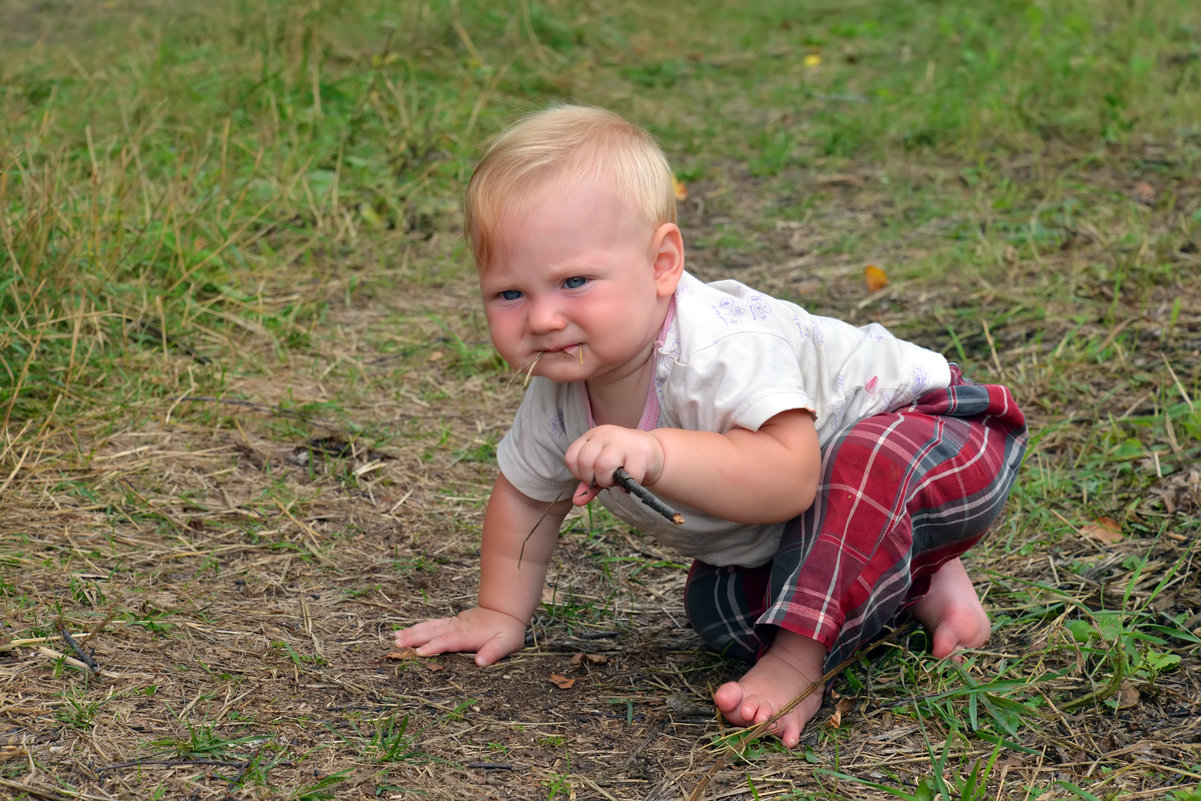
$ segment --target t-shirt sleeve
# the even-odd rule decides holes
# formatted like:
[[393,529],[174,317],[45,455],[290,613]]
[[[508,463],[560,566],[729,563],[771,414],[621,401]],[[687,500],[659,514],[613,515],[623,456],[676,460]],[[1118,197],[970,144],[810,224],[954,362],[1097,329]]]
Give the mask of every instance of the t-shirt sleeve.
[[549,502],[566,497],[564,491],[568,493],[574,488],[576,481],[564,463],[565,453],[573,438],[568,435],[564,404],[567,387],[558,386],[544,379],[536,378],[527,390],[510,429],[498,445],[497,458],[499,468],[509,482],[522,493],[535,500]]
[[680,371],[680,383],[676,405],[682,428],[722,432],[738,427],[754,431],[773,416],[794,409],[816,410],[815,401],[805,389],[793,345],[784,337],[764,331],[740,331],[720,338],[704,348],[690,354],[687,369]]

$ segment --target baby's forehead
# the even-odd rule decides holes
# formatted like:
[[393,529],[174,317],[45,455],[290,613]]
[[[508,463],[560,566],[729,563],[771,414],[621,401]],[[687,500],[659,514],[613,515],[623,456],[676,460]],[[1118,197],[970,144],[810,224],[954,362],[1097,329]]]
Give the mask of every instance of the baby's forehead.
[[635,206],[631,199],[623,198],[615,187],[602,179],[591,177],[564,176],[516,190],[507,198],[497,217],[498,229],[529,225],[531,214],[541,216],[562,214],[574,209],[587,208],[599,209],[631,208]]
[[620,189],[623,182],[616,177],[594,170],[565,167],[545,175],[539,180],[532,181],[525,189],[524,193],[531,201],[544,200],[556,201],[582,194],[598,198],[607,198],[616,201],[621,194]]

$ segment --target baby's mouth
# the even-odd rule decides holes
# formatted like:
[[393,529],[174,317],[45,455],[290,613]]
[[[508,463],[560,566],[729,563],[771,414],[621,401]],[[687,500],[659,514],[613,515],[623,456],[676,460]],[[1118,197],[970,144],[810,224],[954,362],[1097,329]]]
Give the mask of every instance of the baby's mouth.
[[524,379],[522,385],[523,390],[527,387],[533,375],[534,370],[539,361],[548,353],[555,353],[564,354],[578,359],[580,366],[584,365],[583,352],[584,343],[578,343],[573,346],[568,346],[551,351],[538,351],[526,367],[524,367],[513,377],[515,378],[524,372]]
[[563,348],[560,352],[572,357],[577,358],[581,367],[583,364],[583,343],[577,343],[576,345]]
[[563,355],[582,362],[584,343],[577,343],[539,352],[546,355]]

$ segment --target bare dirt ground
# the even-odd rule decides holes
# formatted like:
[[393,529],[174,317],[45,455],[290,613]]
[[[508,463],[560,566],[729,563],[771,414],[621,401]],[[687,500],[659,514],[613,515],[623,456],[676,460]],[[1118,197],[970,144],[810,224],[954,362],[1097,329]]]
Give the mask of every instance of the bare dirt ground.
[[[1110,543],[1083,534],[1048,545],[1037,525],[1038,481],[1014,501],[994,537],[968,561],[997,624],[993,641],[962,670],[928,658],[919,631],[877,650],[844,675],[795,754],[764,741],[735,758],[711,743],[723,730],[709,700],[711,689],[743,668],[704,650],[680,614],[684,570],[677,555],[605,518],[573,517],[565,530],[530,648],[483,671],[462,655],[423,661],[390,656],[389,633],[400,626],[462,608],[474,600],[481,507],[492,476],[491,452],[519,399],[520,387],[490,360],[472,283],[451,231],[437,230],[353,254],[310,286],[275,288],[278,303],[295,291],[325,294],[331,303],[308,348],[280,355],[250,333],[236,347],[257,357],[262,368],[228,376],[220,398],[199,392],[146,407],[101,411],[72,430],[53,430],[4,464],[0,557],[0,796],[46,799],[175,798],[887,798],[931,798],[934,771],[958,785],[991,765],[974,798],[1161,798],[1201,780],[1201,660],[1194,645],[1177,667],[1150,678],[1127,675],[1095,652],[1069,648],[1065,622],[1081,610],[1128,609],[1142,601],[1201,635],[1196,546],[1169,522],[1201,510],[1201,483],[1195,468],[1153,480],[1127,507],[1136,532]],[[715,243],[694,248],[692,269],[705,278],[731,275],[853,321],[879,319],[931,347],[950,348],[942,314],[965,295],[982,307],[1046,308],[991,329],[964,323],[968,372],[1011,383],[1039,433],[1026,468],[1033,476],[1074,460],[1081,443],[1058,425],[1071,418],[1082,427],[1154,406],[1153,387],[1176,383],[1189,393],[1201,382],[1201,286],[1197,279],[1197,243],[1179,242],[1177,279],[1134,300],[1112,297],[1113,318],[1095,311],[1113,284],[1082,285],[1077,298],[1037,298],[1037,273],[1109,258],[1103,232],[1078,231],[1037,263],[1011,253],[988,281],[897,282],[875,296],[864,293],[861,266],[822,258],[821,238],[872,223],[877,199],[857,176],[840,176],[828,188],[837,203],[828,217],[764,230],[753,247],[730,255]],[[763,206],[752,180],[737,179],[718,197],[699,184],[684,211],[691,239],[712,242],[720,225],[753,221]],[[157,346],[133,351],[123,369],[180,373],[219,369],[224,342],[199,343],[212,365]],[[1122,332],[1127,351],[1107,363],[1046,367],[1065,336],[1107,338]],[[1161,332],[1176,298],[1183,296],[1171,341]],[[1096,492],[1124,492],[1118,478],[1104,475]],[[954,692],[993,681],[1007,682],[967,698]],[[1131,176],[1097,174],[1089,179],[1128,187]],[[971,720],[1010,719],[1014,732]],[[1196,180],[1169,190],[1197,198]],[[906,245],[917,250],[932,233],[917,231]]]

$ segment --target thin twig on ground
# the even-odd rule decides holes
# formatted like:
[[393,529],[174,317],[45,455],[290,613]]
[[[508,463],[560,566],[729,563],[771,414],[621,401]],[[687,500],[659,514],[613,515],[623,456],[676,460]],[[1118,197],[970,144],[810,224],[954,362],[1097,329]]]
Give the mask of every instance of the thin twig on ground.
[[95,769],[97,773],[124,769],[133,767],[140,768],[148,766],[173,767],[181,766],[210,765],[226,767],[241,766],[248,764],[248,762],[240,762],[225,760],[217,760],[205,758],[194,758],[192,759],[154,759],[132,760],[99,767]]
[[845,669],[879,647],[897,639],[902,633],[906,633],[914,627],[915,623],[911,620],[894,629],[882,638],[859,650],[827,672],[769,718],[739,733],[740,748],[736,750],[731,747],[716,760],[688,797],[688,801],[698,801],[716,773],[729,763],[731,751],[740,756],[751,743],[767,734],[776,721],[835,677]]
[[71,650],[78,658],[82,662],[95,674],[100,674],[100,667],[92,656],[83,650],[81,646],[66,629],[64,625],[59,620],[58,630],[63,639]]

